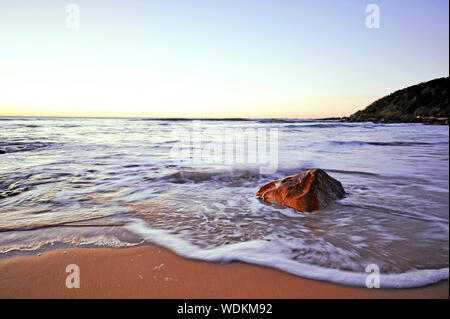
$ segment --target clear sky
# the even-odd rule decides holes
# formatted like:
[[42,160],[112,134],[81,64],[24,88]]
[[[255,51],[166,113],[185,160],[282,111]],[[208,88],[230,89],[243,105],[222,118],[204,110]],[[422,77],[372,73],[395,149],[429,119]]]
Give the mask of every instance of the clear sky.
[[[384,1],[338,0],[238,0],[13,0],[0,0],[0,115],[188,117],[288,117],[307,118],[349,115],[376,99],[401,88],[449,74],[449,0],[388,0]],[[66,28],[66,6],[72,2],[80,8],[80,29]],[[366,6],[371,3],[378,4],[380,11],[380,28],[366,28]]]

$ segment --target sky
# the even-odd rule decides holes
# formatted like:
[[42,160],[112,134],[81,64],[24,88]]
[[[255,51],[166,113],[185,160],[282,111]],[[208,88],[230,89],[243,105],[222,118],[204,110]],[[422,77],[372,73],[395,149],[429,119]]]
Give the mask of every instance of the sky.
[[[385,95],[410,85],[449,75],[449,4],[447,0],[389,0],[385,1],[337,0],[238,0],[13,0],[0,0],[0,116],[183,117],[316,118],[349,115]],[[379,9],[379,28],[368,28],[366,6],[375,3]],[[79,10],[79,27],[74,26],[74,11],[65,12],[69,4],[75,4]]]

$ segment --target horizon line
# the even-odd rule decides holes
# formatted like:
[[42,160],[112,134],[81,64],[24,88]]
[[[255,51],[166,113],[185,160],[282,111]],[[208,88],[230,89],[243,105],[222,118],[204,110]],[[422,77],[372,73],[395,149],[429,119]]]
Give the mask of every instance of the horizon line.
[[298,117],[156,117],[122,116],[68,116],[36,115],[0,115],[0,118],[69,118],[92,119],[137,119],[160,120],[232,120],[236,121],[243,120],[307,120],[321,120],[346,117],[344,116],[340,117],[336,116],[328,117],[320,117],[316,118],[310,117],[306,117],[302,118]]

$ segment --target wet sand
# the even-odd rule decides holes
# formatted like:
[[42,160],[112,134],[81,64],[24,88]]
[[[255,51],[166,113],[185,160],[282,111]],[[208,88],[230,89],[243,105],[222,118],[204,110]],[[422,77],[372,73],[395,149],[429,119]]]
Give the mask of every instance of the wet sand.
[[[185,259],[163,248],[155,246],[141,246],[132,248],[120,249],[107,248],[103,249],[77,248],[45,252],[38,256],[15,257],[0,260],[0,298],[275,298],[445,298],[449,299],[449,289],[448,280],[429,286],[411,289],[373,289],[350,287],[302,278],[273,269],[237,262],[226,264],[218,264]],[[77,264],[80,270],[80,288],[67,289],[66,284],[66,267],[70,264]]]

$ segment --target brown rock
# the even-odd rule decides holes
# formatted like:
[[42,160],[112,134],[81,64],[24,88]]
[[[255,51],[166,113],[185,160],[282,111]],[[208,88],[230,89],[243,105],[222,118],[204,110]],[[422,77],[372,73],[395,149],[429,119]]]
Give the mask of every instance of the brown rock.
[[286,177],[270,183],[264,186],[258,191],[257,195],[264,201],[290,207],[302,212],[309,212],[325,208],[331,201],[342,198],[345,193],[341,183],[327,174],[327,173],[320,169],[313,169],[302,173]]

